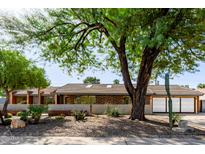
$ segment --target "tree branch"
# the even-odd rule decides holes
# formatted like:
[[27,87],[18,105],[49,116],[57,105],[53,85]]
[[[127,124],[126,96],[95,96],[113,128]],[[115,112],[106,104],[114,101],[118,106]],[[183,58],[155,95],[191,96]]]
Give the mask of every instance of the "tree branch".
[[114,21],[109,18],[105,16],[104,18],[111,23],[113,24],[111,25],[115,25],[113,26],[117,27],[117,25]]
[[100,28],[99,24],[90,24],[92,25],[88,25],[88,27],[77,32],[76,34],[78,34],[82,32],[83,32],[81,36],[75,45],[74,49],[75,47],[75,50],[77,50],[78,46],[83,44],[88,35],[94,30],[99,29],[100,29]]
[[125,86],[125,88],[126,88],[128,92],[132,99],[132,97],[134,91],[134,87],[131,81],[131,80],[129,72],[127,59],[126,52],[125,53],[126,49],[125,48],[126,38],[125,34],[122,34],[120,38],[120,48],[117,52],[119,57],[121,67],[121,71],[122,73]]
[[109,40],[110,38],[110,41],[116,51],[120,50],[119,49],[119,48],[116,42],[110,35],[108,31],[104,26],[105,25],[101,24],[102,29],[100,31],[104,33]]
[[50,28],[45,31],[40,32],[39,35],[44,35],[48,33],[54,29],[59,26],[70,24],[73,24],[71,23],[65,22],[63,23],[62,23],[55,25],[54,26]]

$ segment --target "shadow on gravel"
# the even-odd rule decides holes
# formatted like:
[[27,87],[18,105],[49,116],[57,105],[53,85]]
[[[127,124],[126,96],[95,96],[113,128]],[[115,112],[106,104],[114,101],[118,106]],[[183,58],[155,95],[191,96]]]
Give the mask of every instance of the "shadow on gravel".
[[48,136],[75,137],[127,137],[131,138],[135,137],[158,138],[174,138],[172,137],[181,138],[195,138],[200,135],[203,135],[205,138],[205,131],[198,129],[194,128],[194,132],[178,133],[174,132],[170,133],[169,127],[167,122],[153,119],[147,119],[146,121],[130,120],[127,117],[123,116],[119,118],[110,118],[104,117],[92,118],[94,119],[88,117],[88,120],[85,122],[76,122],[70,119],[66,119],[65,121],[55,120],[57,119],[49,118],[41,119],[40,123],[36,125],[29,125],[25,128],[11,130],[10,127],[0,126],[0,136],[21,137],[21,136],[25,137],[29,136],[42,137]]
[[65,128],[64,123],[64,121],[57,120],[55,119],[45,118],[40,120],[39,124],[29,124],[24,128],[11,129],[10,126],[6,126],[0,125],[0,136],[43,136],[45,133],[53,135],[52,134],[52,130],[55,129],[61,129]]

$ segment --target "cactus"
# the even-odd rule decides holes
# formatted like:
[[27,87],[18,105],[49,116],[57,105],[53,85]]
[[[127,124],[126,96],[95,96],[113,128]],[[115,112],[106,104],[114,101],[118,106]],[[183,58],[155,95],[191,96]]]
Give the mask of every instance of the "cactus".
[[169,110],[169,124],[171,131],[173,126],[172,117],[172,101],[170,92],[169,81],[169,73],[166,73],[165,76],[165,87],[167,94],[168,98]]

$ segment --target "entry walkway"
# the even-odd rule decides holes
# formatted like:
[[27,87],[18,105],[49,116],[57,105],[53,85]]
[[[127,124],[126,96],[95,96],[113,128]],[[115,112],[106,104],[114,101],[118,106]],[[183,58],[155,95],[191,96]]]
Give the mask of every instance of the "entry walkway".
[[155,145],[174,144],[174,145],[181,144],[195,144],[193,145],[201,144],[205,144],[205,136],[200,137],[180,138],[144,138],[136,137],[132,138],[120,137],[105,137],[107,138],[100,137],[96,138],[90,137],[33,137],[29,136],[23,137],[16,137],[12,136],[12,137],[5,136],[1,136],[0,139],[0,144],[8,145],[9,144],[33,144],[48,145],[52,144],[57,145],[69,144],[70,145],[74,144],[81,145],[102,145],[100,144],[107,145],[145,145],[150,145],[154,144]]

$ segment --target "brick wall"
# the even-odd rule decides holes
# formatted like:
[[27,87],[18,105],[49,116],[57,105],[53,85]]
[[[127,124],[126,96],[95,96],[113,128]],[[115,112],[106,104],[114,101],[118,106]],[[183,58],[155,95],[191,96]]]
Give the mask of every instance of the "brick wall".
[[96,104],[121,104],[125,101],[124,100],[123,96],[96,96]]
[[75,96],[71,95],[69,96],[64,96],[65,100],[65,102],[63,103],[68,104],[74,104]]

